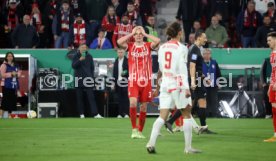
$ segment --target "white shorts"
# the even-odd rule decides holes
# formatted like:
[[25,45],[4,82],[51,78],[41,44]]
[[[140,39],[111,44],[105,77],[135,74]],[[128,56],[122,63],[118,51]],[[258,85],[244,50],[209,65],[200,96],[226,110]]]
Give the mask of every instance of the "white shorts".
[[186,92],[182,90],[181,92],[178,90],[176,90],[170,93],[168,92],[161,92],[159,98],[160,105],[160,109],[174,109],[176,105],[177,110],[178,109],[183,109],[187,107],[187,105],[192,105],[192,102],[191,97],[187,98],[186,99],[185,93]]

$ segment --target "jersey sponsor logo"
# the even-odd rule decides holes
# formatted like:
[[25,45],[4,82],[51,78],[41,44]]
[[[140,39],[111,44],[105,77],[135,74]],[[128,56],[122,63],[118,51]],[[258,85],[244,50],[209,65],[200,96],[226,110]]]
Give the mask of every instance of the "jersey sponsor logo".
[[132,56],[137,58],[140,57],[144,57],[150,54],[147,53],[149,52],[131,52],[131,54]]
[[192,59],[193,60],[197,60],[197,56],[198,58],[197,54],[192,54],[191,60]]

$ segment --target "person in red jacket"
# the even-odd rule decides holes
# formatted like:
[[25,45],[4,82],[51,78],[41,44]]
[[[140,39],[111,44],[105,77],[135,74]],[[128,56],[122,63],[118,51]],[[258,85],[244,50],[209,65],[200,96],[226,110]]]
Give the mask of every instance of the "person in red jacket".
[[[128,15],[124,14],[122,17],[121,22],[119,25],[118,23],[113,34],[112,41],[114,48],[118,48],[117,41],[119,39],[127,35],[132,33],[133,28],[134,28],[132,24],[129,23],[129,20]],[[130,42],[134,40],[132,39],[128,40],[130,41]]]
[[112,40],[113,32],[114,32],[116,25],[120,23],[120,18],[116,15],[114,6],[109,6],[107,10],[107,14],[103,17],[102,22],[102,27],[107,33],[106,38],[108,38],[111,42]]

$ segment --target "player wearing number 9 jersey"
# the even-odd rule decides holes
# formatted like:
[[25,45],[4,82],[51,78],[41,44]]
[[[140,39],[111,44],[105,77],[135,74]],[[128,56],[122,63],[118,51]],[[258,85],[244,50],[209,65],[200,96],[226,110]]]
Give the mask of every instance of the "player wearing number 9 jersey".
[[150,139],[146,147],[149,154],[155,153],[155,144],[161,128],[164,124],[169,114],[170,110],[176,106],[177,108],[181,110],[184,120],[184,127],[183,125],[185,140],[185,153],[198,153],[202,151],[191,148],[192,136],[192,131],[191,108],[192,102],[191,100],[188,79],[187,62],[188,48],[180,43],[180,41],[183,36],[183,32],[180,24],[176,22],[171,24],[167,30],[167,35],[172,38],[171,40],[161,46],[158,52],[158,59],[160,71],[162,74],[162,79],[160,89],[160,97],[159,95],[160,102],[160,116],[156,120],[153,125]]
[[[131,138],[136,139],[141,139],[145,138],[142,133],[146,119],[147,103],[152,100],[152,87],[151,85],[152,69],[151,50],[157,48],[160,42],[160,39],[151,35],[146,34],[142,26],[138,26],[133,29],[132,33],[119,39],[118,41],[118,45],[128,50],[129,79],[128,86],[129,97],[130,103],[130,118],[132,126],[132,131]],[[136,126],[137,110],[137,104],[139,98],[140,106],[139,124]],[[147,43],[143,42],[144,37],[151,39],[152,41],[151,43]],[[134,37],[135,42],[127,43],[130,38]]]

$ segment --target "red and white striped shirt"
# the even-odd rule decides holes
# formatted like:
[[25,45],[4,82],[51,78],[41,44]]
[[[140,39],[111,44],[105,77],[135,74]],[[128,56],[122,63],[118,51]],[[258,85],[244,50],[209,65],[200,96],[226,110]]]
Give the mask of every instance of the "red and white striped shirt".
[[139,81],[140,82],[146,81],[145,82],[151,81],[152,77],[152,67],[151,48],[151,42],[147,42],[142,45],[143,46],[138,46],[133,43],[128,43],[128,56],[129,76],[129,81],[135,82]]
[[[113,34],[112,41],[114,47],[117,47],[117,40],[127,35],[132,33],[133,27],[131,24],[123,25],[125,24],[121,24],[117,25],[115,29]],[[130,39],[129,42],[133,42],[133,39]]]

